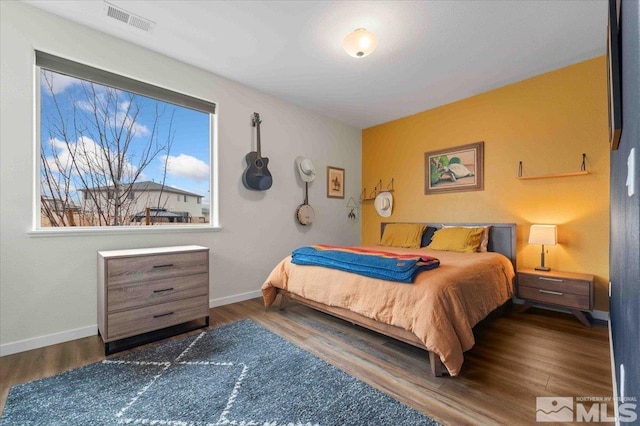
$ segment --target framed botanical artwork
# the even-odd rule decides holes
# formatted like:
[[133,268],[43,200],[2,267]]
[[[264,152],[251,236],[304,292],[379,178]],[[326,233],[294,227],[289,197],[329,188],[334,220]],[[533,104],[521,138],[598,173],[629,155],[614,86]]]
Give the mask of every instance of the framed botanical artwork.
[[425,153],[425,195],[441,193],[484,190],[484,141]]
[[329,166],[327,168],[327,198],[335,198],[344,199],[345,169]]

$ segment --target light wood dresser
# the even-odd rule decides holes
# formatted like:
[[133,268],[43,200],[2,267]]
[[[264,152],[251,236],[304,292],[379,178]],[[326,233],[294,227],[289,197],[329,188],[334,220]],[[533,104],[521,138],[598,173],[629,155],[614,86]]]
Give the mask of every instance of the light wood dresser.
[[98,251],[98,330],[105,344],[105,353],[109,354],[121,350],[165,336],[153,336],[151,332],[204,318],[204,325],[193,326],[191,329],[209,325],[209,248],[193,245],[184,246],[104,251]]

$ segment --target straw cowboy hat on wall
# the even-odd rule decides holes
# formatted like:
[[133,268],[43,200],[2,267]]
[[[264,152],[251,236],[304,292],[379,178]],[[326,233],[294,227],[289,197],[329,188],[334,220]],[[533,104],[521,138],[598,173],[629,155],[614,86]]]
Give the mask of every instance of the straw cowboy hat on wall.
[[301,178],[305,182],[310,182],[314,180],[316,176],[314,169],[314,165],[310,159],[300,156],[298,156],[295,161],[296,161],[296,165]]
[[393,200],[393,195],[389,192],[380,192],[376,197],[374,202],[375,208],[378,214],[383,217],[388,217],[392,214]]

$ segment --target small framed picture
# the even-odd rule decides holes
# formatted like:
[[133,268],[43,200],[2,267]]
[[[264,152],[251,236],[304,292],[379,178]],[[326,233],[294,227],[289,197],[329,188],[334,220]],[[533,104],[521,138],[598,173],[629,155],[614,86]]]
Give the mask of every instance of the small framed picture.
[[333,198],[344,199],[345,169],[329,166],[327,168],[327,198]]

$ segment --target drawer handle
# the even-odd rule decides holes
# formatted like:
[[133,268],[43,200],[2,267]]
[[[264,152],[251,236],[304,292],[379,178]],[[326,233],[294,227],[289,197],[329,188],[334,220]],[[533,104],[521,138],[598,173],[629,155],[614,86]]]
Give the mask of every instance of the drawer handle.
[[543,277],[538,277],[540,281],[541,280],[557,282],[564,282],[564,280],[562,279],[551,278]]
[[539,292],[541,293],[553,295],[559,296],[563,296],[564,294],[565,293],[553,291],[548,290],[544,290],[540,289]]
[[163,293],[171,291],[175,290],[174,289],[172,286],[171,288],[168,288],[159,290],[155,290],[152,292],[156,294],[160,293]]
[[167,313],[156,315],[154,315],[153,318],[158,318],[172,315],[175,313],[173,312],[169,312]]
[[175,266],[172,264],[163,264],[161,265],[154,265],[153,267],[154,269],[163,268],[167,268]]

